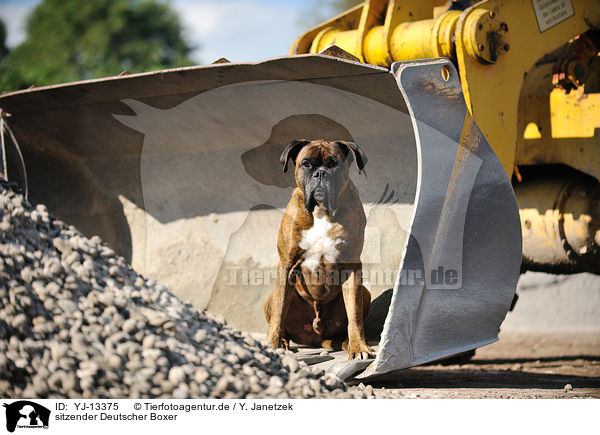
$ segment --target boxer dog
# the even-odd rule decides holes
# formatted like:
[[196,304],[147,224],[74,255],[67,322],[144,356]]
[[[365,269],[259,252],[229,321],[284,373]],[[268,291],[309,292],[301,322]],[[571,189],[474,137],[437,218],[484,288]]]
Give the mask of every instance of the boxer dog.
[[371,295],[361,282],[362,266],[360,258],[363,247],[366,218],[357,188],[350,179],[349,168],[353,161],[360,174],[367,162],[366,156],[354,142],[319,140],[293,140],[285,149],[280,158],[283,171],[287,171],[290,160],[295,163],[295,177],[297,186],[293,192],[280,225],[277,245],[279,256],[275,288],[264,304],[265,316],[269,324],[267,340],[274,347],[287,347],[289,338],[298,344],[317,345],[330,349],[340,347],[349,352],[349,359],[367,359],[372,357],[372,351],[366,342],[363,321],[370,307]]

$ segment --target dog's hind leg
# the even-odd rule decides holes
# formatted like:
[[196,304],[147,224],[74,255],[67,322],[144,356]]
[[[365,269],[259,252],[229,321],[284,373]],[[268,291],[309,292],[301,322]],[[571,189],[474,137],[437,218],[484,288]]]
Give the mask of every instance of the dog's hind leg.
[[324,349],[334,351],[347,350],[347,339],[341,339],[337,338],[339,339],[326,339],[321,342],[321,347]]

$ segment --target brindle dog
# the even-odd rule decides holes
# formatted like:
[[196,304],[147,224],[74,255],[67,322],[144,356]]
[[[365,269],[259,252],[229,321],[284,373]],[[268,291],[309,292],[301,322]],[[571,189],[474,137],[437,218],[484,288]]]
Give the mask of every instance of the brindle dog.
[[289,339],[300,344],[317,345],[331,349],[338,346],[349,351],[349,359],[366,359],[372,357],[372,351],[366,342],[363,321],[369,311],[371,295],[361,282],[362,266],[360,258],[363,247],[366,218],[358,192],[349,175],[350,163],[354,162],[360,173],[368,161],[365,154],[354,142],[319,140],[295,140],[286,147],[280,158],[285,173],[291,159],[295,164],[296,187],[288,204],[280,226],[277,246],[279,258],[275,288],[263,305],[269,326],[267,340],[275,347],[287,347]]

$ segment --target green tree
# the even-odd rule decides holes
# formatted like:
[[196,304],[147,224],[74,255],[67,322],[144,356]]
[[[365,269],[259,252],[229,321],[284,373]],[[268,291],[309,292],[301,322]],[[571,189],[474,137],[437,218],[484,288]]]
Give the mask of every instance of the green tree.
[[27,35],[24,42],[12,50],[4,67],[4,73],[0,83],[0,90],[5,91],[27,87],[33,84],[38,86],[115,75],[125,70],[133,73],[194,64],[189,57],[192,47],[182,38],[182,26],[177,15],[166,3],[154,0],[43,0],[32,12],[27,21],[26,27]]

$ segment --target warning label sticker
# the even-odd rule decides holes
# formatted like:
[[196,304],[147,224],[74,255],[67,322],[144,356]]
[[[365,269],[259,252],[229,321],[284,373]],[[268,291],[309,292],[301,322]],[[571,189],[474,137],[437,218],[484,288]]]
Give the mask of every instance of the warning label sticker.
[[573,6],[570,0],[532,0],[533,5],[538,24],[541,32],[543,32],[560,23],[573,16],[574,14]]

